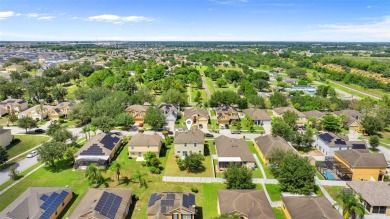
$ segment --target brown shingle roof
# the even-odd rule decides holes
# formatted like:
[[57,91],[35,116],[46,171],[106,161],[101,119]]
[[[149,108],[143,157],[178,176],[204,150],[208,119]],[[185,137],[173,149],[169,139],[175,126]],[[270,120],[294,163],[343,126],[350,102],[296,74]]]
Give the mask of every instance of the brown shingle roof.
[[277,107],[279,108],[274,108],[273,111],[274,111],[279,115],[281,115],[288,111],[291,111],[297,114],[299,118],[300,117],[305,117],[305,115],[296,109],[292,107]]
[[130,107],[129,105],[126,109],[126,111],[130,111],[141,112],[146,112],[148,108],[148,106],[142,105],[131,105]]
[[195,115],[197,115],[199,117],[204,117],[208,119],[209,117],[209,112],[208,114],[207,110],[200,108],[189,108],[184,111],[184,118],[187,119]]
[[390,206],[390,184],[389,182],[377,181],[350,181],[352,182],[347,182],[347,184],[354,192],[359,193],[363,196],[361,197],[372,206]]
[[244,113],[250,116],[251,119],[256,120],[271,120],[271,118],[265,110],[257,109],[249,108],[251,109],[244,109],[243,112]]
[[304,114],[306,118],[317,118],[317,119],[321,118],[324,114],[321,112],[317,110],[314,110],[310,111],[306,111],[301,113]]
[[218,157],[240,157],[242,162],[243,161],[250,162],[254,162],[255,160],[253,155],[249,149],[247,144],[245,140],[244,139],[240,139],[230,138],[223,135],[220,136],[216,138],[215,139],[215,144]]
[[89,188],[87,192],[77,206],[69,218],[71,219],[88,218],[105,219],[109,218],[95,210],[96,205],[98,204],[104,192],[118,196],[122,198],[122,199],[116,212],[115,217],[116,219],[120,219],[125,218],[124,216],[128,209],[128,204],[131,205],[132,193],[132,189],[121,189],[103,188],[101,189]]
[[[148,206],[147,213],[148,216],[155,216],[159,215],[168,214],[176,210],[184,209],[183,213],[190,212],[191,214],[195,214],[195,193],[168,192],[160,192],[158,193],[152,193]],[[159,219],[163,217],[161,217],[155,217]]]
[[134,147],[141,146],[157,146],[161,145],[163,138],[159,135],[157,133],[149,135],[143,133],[139,133],[132,137],[128,144],[130,146],[136,146]]
[[336,151],[333,153],[345,161],[350,166],[354,168],[369,167],[371,167],[386,168],[387,164],[387,162],[383,154],[381,153],[371,153],[367,150],[358,150],[353,149],[349,150],[344,150]]
[[204,134],[201,130],[197,129],[193,129],[188,131],[182,132],[176,132],[175,135],[174,142],[175,144],[188,143],[204,143]]
[[254,141],[258,146],[264,157],[267,158],[272,150],[279,148],[286,151],[291,150],[292,150],[292,148],[287,141],[283,138],[279,136],[274,137],[271,135],[263,135],[265,136],[260,136],[254,139]]
[[325,219],[342,219],[342,216],[340,214],[325,197],[289,196],[283,196],[282,200],[287,210],[292,218],[297,219],[320,219],[318,218]]
[[241,216],[252,219],[276,219],[271,206],[267,199],[264,191],[260,190],[218,190],[218,201],[219,205],[220,213],[223,214],[235,213]]

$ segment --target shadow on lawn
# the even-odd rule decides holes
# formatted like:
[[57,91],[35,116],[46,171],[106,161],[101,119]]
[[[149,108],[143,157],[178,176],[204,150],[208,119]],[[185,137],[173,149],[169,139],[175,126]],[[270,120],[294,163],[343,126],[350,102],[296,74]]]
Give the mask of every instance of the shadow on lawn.
[[136,204],[138,200],[138,197],[134,195],[132,197],[132,204],[130,205],[129,212],[126,218],[127,219],[131,219],[135,209]]
[[61,160],[54,163],[56,164],[54,166],[50,166],[46,165],[44,168],[45,170],[55,173],[57,173],[67,169],[73,168],[73,165],[72,167],[71,162],[65,160]]
[[80,195],[73,193],[73,197],[72,198],[66,206],[62,211],[60,215],[59,214],[58,218],[64,218],[65,214],[69,211],[70,208],[78,197]]

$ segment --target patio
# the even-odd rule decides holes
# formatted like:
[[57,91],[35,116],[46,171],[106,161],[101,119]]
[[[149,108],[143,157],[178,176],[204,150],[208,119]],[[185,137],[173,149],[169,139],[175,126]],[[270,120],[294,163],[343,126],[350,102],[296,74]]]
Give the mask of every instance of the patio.
[[333,159],[333,157],[327,157],[326,156],[325,161],[317,161],[316,163],[316,167],[319,172],[323,175],[326,180],[336,180],[351,181],[353,173],[352,172],[349,168],[345,166],[341,163]]

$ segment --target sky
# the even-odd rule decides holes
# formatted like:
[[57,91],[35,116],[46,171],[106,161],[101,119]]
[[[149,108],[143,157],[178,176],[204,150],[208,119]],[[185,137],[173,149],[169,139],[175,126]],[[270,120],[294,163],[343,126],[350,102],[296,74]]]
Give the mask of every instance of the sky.
[[390,0],[237,0],[0,0],[0,41],[92,41],[99,40],[142,41],[303,41],[358,42],[390,42]]

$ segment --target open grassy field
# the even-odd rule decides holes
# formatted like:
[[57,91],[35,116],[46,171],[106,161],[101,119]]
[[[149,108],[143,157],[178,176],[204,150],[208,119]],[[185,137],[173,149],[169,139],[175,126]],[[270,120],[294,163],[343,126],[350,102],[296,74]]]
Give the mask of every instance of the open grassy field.
[[222,70],[226,71],[229,70],[233,70],[242,72],[242,68],[241,68],[237,66],[230,66],[218,65],[220,66],[216,66],[215,69],[218,70]]
[[212,79],[208,77],[205,77],[205,80],[207,84],[210,94],[211,94],[215,93],[215,89],[216,87],[213,83]]
[[15,143],[10,145],[6,147],[9,157],[10,158],[14,157],[26,151],[30,150],[30,149],[39,145],[49,140],[50,138],[49,136],[37,135],[14,135],[14,139],[20,139],[20,142]]
[[325,189],[329,194],[335,201],[337,200],[337,196],[344,187],[342,186],[324,186]]

